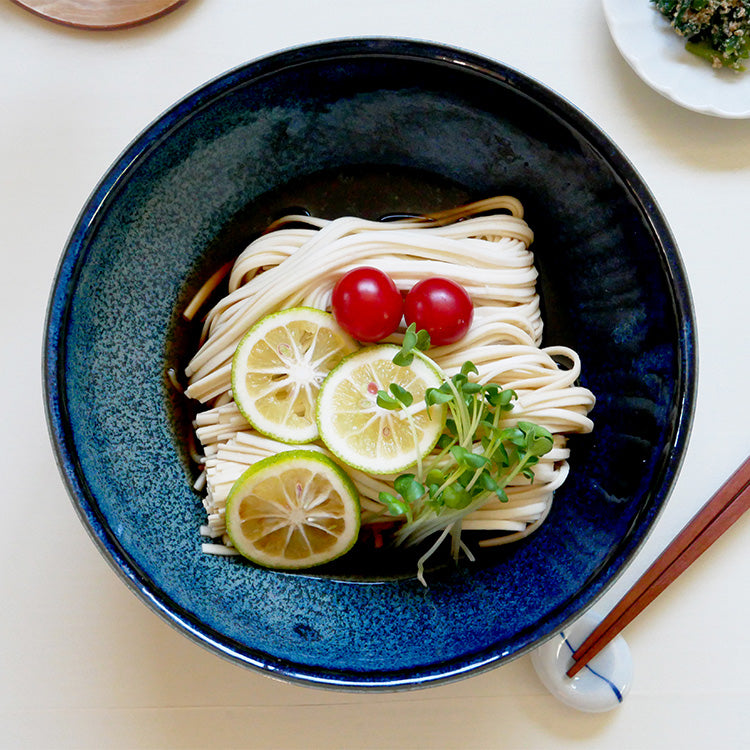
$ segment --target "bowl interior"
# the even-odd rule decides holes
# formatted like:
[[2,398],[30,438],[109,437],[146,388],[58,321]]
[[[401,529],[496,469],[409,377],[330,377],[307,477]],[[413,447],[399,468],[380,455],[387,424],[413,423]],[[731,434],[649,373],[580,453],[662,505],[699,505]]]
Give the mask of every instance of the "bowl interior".
[[[493,62],[434,45],[394,40],[353,40],[288,51],[232,71],[187,97],[141,135],[104,178],[79,219],[61,263],[49,309],[46,383],[50,425],[62,470],[83,520],[108,559],[146,601],[193,638],[229,657],[292,679],[339,687],[395,687],[428,683],[473,672],[524,652],[591,604],[612,581],[640,544],[665,500],[684,448],[693,397],[693,337],[689,293],[671,237],[645,186],[613,145],[580,113],[540,85]],[[179,311],[210,272],[241,251],[255,234],[288,208],[301,207],[323,217],[422,212],[504,192],[522,200],[534,239],[546,325],[544,344],[562,343],[578,350],[583,362],[582,383],[597,395],[594,434],[572,440],[572,471],[543,527],[525,541],[487,554],[475,564],[440,568],[426,590],[409,575],[404,558],[353,556],[313,575],[264,571],[242,561],[201,554],[198,529],[204,517],[189,455],[189,408],[170,385],[166,371],[183,367],[195,334],[181,322]]]

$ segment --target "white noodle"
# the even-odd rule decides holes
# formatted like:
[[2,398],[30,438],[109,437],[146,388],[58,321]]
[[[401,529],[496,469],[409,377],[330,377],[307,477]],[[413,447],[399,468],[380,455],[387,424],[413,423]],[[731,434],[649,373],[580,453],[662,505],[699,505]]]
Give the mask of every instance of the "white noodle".
[[[467,335],[454,345],[431,348],[429,354],[450,377],[468,360],[477,366],[479,383],[493,382],[516,391],[518,399],[501,424],[510,426],[523,419],[546,427],[554,436],[554,448],[536,465],[534,482],[518,477],[507,489],[508,503],[493,499],[457,520],[451,533],[453,549],[466,548],[457,536],[459,531],[497,531],[503,534],[479,542],[483,547],[507,543],[532,533],[548,515],[554,493],[568,474],[566,434],[590,432],[593,426],[588,414],[595,402],[591,391],[576,385],[582,366],[575,351],[561,346],[541,348],[542,324],[533,255],[529,250],[533,237],[518,200],[505,196],[426,218],[379,223],[349,216],[331,221],[305,216],[288,217],[249,245],[236,261],[229,276],[229,292],[206,316],[201,347],[186,367],[187,395],[207,406],[195,419],[196,435],[203,448],[205,469],[197,487],[205,482],[207,522],[204,536],[226,539],[225,502],[232,485],[253,462],[291,448],[255,432],[240,413],[231,396],[231,358],[240,339],[251,326],[269,312],[300,305],[329,309],[333,285],[342,274],[357,266],[374,265],[390,275],[400,290],[408,290],[419,280],[433,276],[450,277],[465,287],[475,305],[474,319]],[[378,499],[380,491],[392,492],[393,476],[372,476],[344,466],[360,492],[363,522],[391,519]],[[411,540],[423,540],[444,529],[445,520],[425,521]],[[204,543],[203,550],[215,554],[237,554],[230,546]],[[304,446],[335,458],[320,443]],[[484,210],[505,210],[510,213],[474,216]],[[387,340],[398,344],[404,335],[398,332]]]
[[224,544],[206,543],[201,544],[203,553],[216,555],[229,556],[235,556],[241,554],[235,549]]

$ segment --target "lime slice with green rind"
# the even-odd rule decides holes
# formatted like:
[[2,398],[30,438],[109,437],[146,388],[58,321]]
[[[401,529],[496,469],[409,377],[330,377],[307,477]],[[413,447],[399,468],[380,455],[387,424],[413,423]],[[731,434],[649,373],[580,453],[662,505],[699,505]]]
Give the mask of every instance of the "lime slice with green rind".
[[310,307],[295,307],[265,316],[242,338],[234,354],[232,365],[232,387],[233,397],[244,417],[262,434],[287,443],[303,443],[312,441],[319,436],[315,416],[315,405],[320,385],[329,372],[346,355],[356,350],[359,346],[337,323],[329,313]]
[[244,556],[258,565],[276,569],[299,569],[317,566],[335,559],[347,552],[356,541],[360,526],[360,507],[358,490],[346,473],[327,456],[313,450],[289,450],[261,460],[249,467],[234,484],[227,498],[226,513],[227,532],[234,547]]
[[[426,389],[439,387],[443,380],[436,365],[426,356],[415,356],[410,366],[400,366],[393,363],[393,357],[400,350],[396,346],[385,344],[363,349],[347,357],[331,371],[321,386],[316,409],[319,433],[327,448],[345,464],[373,474],[393,474],[403,471],[431,452],[442,433],[445,421],[445,407],[436,405],[428,409],[424,402]],[[392,382],[409,391],[413,397],[412,406],[391,411],[376,404],[378,391],[388,391]]]

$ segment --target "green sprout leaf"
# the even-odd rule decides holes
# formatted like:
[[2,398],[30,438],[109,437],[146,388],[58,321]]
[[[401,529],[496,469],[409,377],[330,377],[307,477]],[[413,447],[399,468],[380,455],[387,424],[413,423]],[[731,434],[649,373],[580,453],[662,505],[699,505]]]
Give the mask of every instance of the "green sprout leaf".
[[401,386],[395,383],[390,383],[389,388],[394,398],[404,406],[409,407],[413,402],[414,396],[407,390]]
[[490,459],[485,456],[474,453],[461,446],[456,445],[449,450],[458,465],[470,469],[476,469],[483,468],[490,463]]
[[479,475],[478,482],[482,489],[491,492],[496,492],[499,488],[499,484],[488,472],[483,472]]
[[403,404],[395,398],[391,396],[385,391],[379,390],[376,397],[376,404],[382,408],[390,410],[397,410],[402,408]]
[[420,499],[425,493],[425,488],[416,478],[414,474],[403,474],[396,478],[394,482],[394,488],[401,496],[406,503],[411,504]]
[[517,447],[524,447],[526,443],[526,437],[523,431],[518,427],[510,427],[502,430],[500,434],[500,439],[504,442],[508,442]]
[[495,492],[495,493],[501,502],[507,502],[510,500],[509,499],[506,493],[502,488],[498,488]]
[[421,351],[426,351],[429,349],[431,342],[429,333],[425,329],[421,329],[416,332],[417,338],[416,342],[415,347]]
[[448,434],[444,433],[440,435],[440,436],[437,442],[437,447],[442,450],[449,448],[455,443],[455,438]]
[[436,469],[432,469],[426,474],[425,481],[429,484],[433,484],[440,485],[445,481],[446,477],[443,471]]
[[394,356],[392,361],[399,366],[408,366],[412,363],[414,356],[414,350],[425,351],[430,347],[430,337],[428,331],[421,329],[416,331],[416,324],[412,323],[407,328],[404,334],[404,338],[400,349]]
[[390,515],[395,516],[406,515],[410,511],[408,504],[403,500],[389,493],[381,491],[379,494],[379,499],[382,504],[385,505]]
[[407,328],[405,332],[402,347],[405,350],[410,351],[416,346],[418,339],[416,332],[416,324],[412,323]]
[[436,388],[428,388],[425,393],[425,401],[428,407],[438,404],[445,404],[453,400],[453,395],[450,393],[447,394]]
[[527,453],[536,457],[543,456],[551,450],[553,445],[553,438],[550,432],[543,427],[530,422],[518,422],[518,428],[524,434]]
[[468,506],[471,502],[471,496],[467,490],[458,484],[453,484],[446,487],[442,493],[442,498],[443,502],[448,508],[457,509],[462,509]]
[[410,365],[413,361],[414,357],[413,353],[401,350],[395,354],[392,361],[399,366],[406,367]]
[[453,383],[457,390],[461,391],[463,387],[468,381],[468,376],[461,372],[454,375],[451,379]]

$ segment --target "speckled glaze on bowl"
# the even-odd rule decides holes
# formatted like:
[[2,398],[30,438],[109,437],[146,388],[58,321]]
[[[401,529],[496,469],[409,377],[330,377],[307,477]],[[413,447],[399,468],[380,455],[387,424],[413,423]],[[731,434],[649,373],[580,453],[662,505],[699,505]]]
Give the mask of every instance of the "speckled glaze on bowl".
[[[540,84],[496,62],[459,50],[409,40],[351,39],[293,49],[247,64],[212,81],[175,105],[138,137],[104,177],[80,215],[62,258],[50,300],[45,357],[46,401],[51,437],[74,505],[101,551],[132,589],[153,609],[193,640],[235,661],[302,684],[358,689],[393,689],[429,685],[497,666],[539,644],[588,608],[619,574],[644,539],[668,496],[687,441],[695,388],[694,326],[688,286],[673,240],[652,196],[622,154],[582,113]],[[524,202],[535,239],[547,325],[545,343],[566,343],[581,352],[584,382],[598,397],[595,434],[574,440],[571,477],[558,493],[550,517],[536,534],[478,561],[437,571],[426,590],[410,575],[379,576],[361,560],[310,575],[261,570],[241,560],[201,554],[202,504],[194,491],[180,400],[169,385],[166,370],[178,366],[188,343],[177,312],[206,273],[237,251],[281,208],[301,204],[322,215],[424,210],[495,193],[512,193]]]

